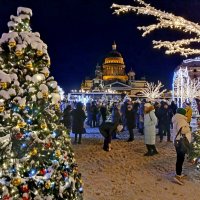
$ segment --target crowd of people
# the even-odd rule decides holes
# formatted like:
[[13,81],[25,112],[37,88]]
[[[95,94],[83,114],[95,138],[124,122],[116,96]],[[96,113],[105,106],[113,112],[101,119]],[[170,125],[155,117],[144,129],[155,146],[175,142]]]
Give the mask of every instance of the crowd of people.
[[[122,131],[127,130],[129,134],[126,142],[133,142],[135,139],[135,131],[137,130],[139,134],[144,135],[144,141],[147,151],[143,156],[153,156],[159,154],[156,148],[156,133],[159,138],[159,142],[165,142],[164,138],[166,135],[166,142],[172,142],[175,136],[179,140],[182,135],[186,136],[189,142],[191,142],[191,135],[190,124],[192,116],[192,109],[189,102],[185,103],[182,108],[178,108],[174,100],[170,103],[166,101],[155,102],[153,103],[144,99],[141,101],[137,101],[133,102],[131,99],[127,99],[121,102],[100,102],[96,101],[88,102],[85,106],[80,102],[69,104],[64,111],[63,116],[63,122],[67,129],[75,134],[74,144],[81,144],[82,134],[86,133],[85,125],[92,128],[98,127],[100,132],[104,138],[103,151],[111,151],[111,143],[112,139],[117,139],[116,133]],[[182,168],[186,152],[182,152],[181,148],[176,147],[177,158],[176,165],[176,175],[174,178],[177,183],[182,184]],[[170,129],[174,130],[173,136],[172,138]],[[180,136],[176,134],[180,132]]]

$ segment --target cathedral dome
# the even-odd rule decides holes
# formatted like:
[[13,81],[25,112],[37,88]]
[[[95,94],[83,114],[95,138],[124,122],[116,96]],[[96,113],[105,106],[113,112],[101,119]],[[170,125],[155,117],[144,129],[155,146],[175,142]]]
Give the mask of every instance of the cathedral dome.
[[124,65],[123,57],[122,57],[121,53],[119,53],[116,49],[116,45],[115,42],[112,46],[112,51],[109,52],[105,59],[104,65],[105,64],[120,64]]
[[103,64],[103,80],[106,81],[119,81],[126,82],[128,80],[128,76],[126,74],[125,70],[125,66],[124,61],[122,55],[116,50],[116,46],[115,42],[112,46],[112,50],[106,57]]

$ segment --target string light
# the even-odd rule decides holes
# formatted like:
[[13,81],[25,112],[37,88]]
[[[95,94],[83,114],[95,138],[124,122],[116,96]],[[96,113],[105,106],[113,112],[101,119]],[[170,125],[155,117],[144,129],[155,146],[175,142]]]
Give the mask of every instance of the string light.
[[141,90],[141,94],[143,94],[143,95],[151,100],[153,100],[157,98],[160,98],[162,94],[165,94],[163,93],[167,90],[165,89],[161,91],[159,90],[165,86],[160,82],[159,80],[157,85],[152,82],[146,82],[146,88],[145,88]]
[[196,49],[189,47],[193,43],[199,43],[200,41],[200,25],[197,23],[192,22],[183,18],[184,17],[176,16],[174,14],[159,10],[146,3],[142,0],[135,0],[135,2],[139,3],[139,6],[122,5],[114,4],[110,7],[114,9],[114,13],[118,15],[122,13],[133,12],[137,14],[154,16],[157,20],[157,24],[153,24],[146,26],[141,26],[137,28],[143,32],[142,36],[144,37],[148,34],[158,29],[170,29],[174,30],[175,29],[181,31],[185,33],[194,35],[195,36],[189,39],[185,39],[174,41],[155,41],[154,39],[153,44],[154,48],[155,48],[159,49],[163,47],[166,49],[165,53],[168,54],[173,54],[177,53],[181,55],[186,57],[190,55],[200,54],[200,49]]

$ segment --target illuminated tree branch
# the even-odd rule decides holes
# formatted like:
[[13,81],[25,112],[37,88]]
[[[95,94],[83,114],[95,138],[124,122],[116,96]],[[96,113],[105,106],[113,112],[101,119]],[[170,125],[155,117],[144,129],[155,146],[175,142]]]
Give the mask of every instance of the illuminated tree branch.
[[157,85],[151,82],[149,83],[148,81],[146,84],[146,88],[145,88],[141,91],[141,95],[142,94],[146,97],[152,100],[157,99],[155,98],[160,98],[162,94],[167,90],[165,89],[161,91],[159,90],[165,86],[160,82],[159,80]]
[[159,50],[162,46],[163,47],[167,49],[165,52],[167,54],[172,54],[179,53],[179,54],[187,57],[189,55],[200,54],[200,49],[189,48],[190,44],[194,43],[199,43],[200,41],[200,25],[198,24],[185,19],[184,18],[179,16],[175,16],[174,14],[165,12],[157,9],[146,3],[142,0],[133,0],[138,3],[139,3],[139,6],[122,5],[114,4],[110,7],[114,9],[114,13],[119,15],[119,14],[123,13],[132,12],[130,11],[137,13],[135,14],[150,15],[156,17],[157,21],[157,23],[146,26],[142,26],[138,27],[138,29],[143,31],[142,37],[143,36],[145,36],[153,31],[157,29],[164,29],[162,28],[170,29],[174,30],[174,29],[194,35],[194,38],[180,40],[174,41],[153,41],[154,48],[158,48]]

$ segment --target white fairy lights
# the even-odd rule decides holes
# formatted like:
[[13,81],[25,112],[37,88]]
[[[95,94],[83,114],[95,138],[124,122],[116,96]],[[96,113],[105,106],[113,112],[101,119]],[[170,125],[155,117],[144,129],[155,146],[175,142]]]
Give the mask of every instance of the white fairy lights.
[[157,98],[160,98],[162,94],[167,90],[165,89],[161,91],[160,92],[161,88],[165,87],[164,86],[159,80],[157,85],[151,82],[146,82],[146,88],[144,88],[141,92],[143,95],[151,100],[153,100]]
[[138,3],[139,3],[139,6],[122,5],[114,4],[110,7],[114,9],[114,13],[117,14],[126,13],[131,11],[136,13],[137,14],[150,15],[156,17],[157,21],[157,23],[156,24],[152,24],[148,26],[142,26],[138,27],[138,29],[143,31],[142,37],[143,36],[145,36],[153,31],[157,29],[163,29],[163,28],[175,30],[176,29],[183,32],[191,34],[194,36],[189,39],[185,39],[174,41],[153,41],[153,44],[154,48],[158,48],[159,49],[163,47],[166,49],[165,53],[168,54],[173,54],[177,53],[181,55],[186,57],[190,55],[193,55],[200,54],[200,49],[195,49],[189,46],[193,43],[199,43],[200,41],[200,25],[197,23],[192,22],[183,18],[184,17],[176,16],[174,14],[159,10],[146,3],[142,0],[133,0]]

